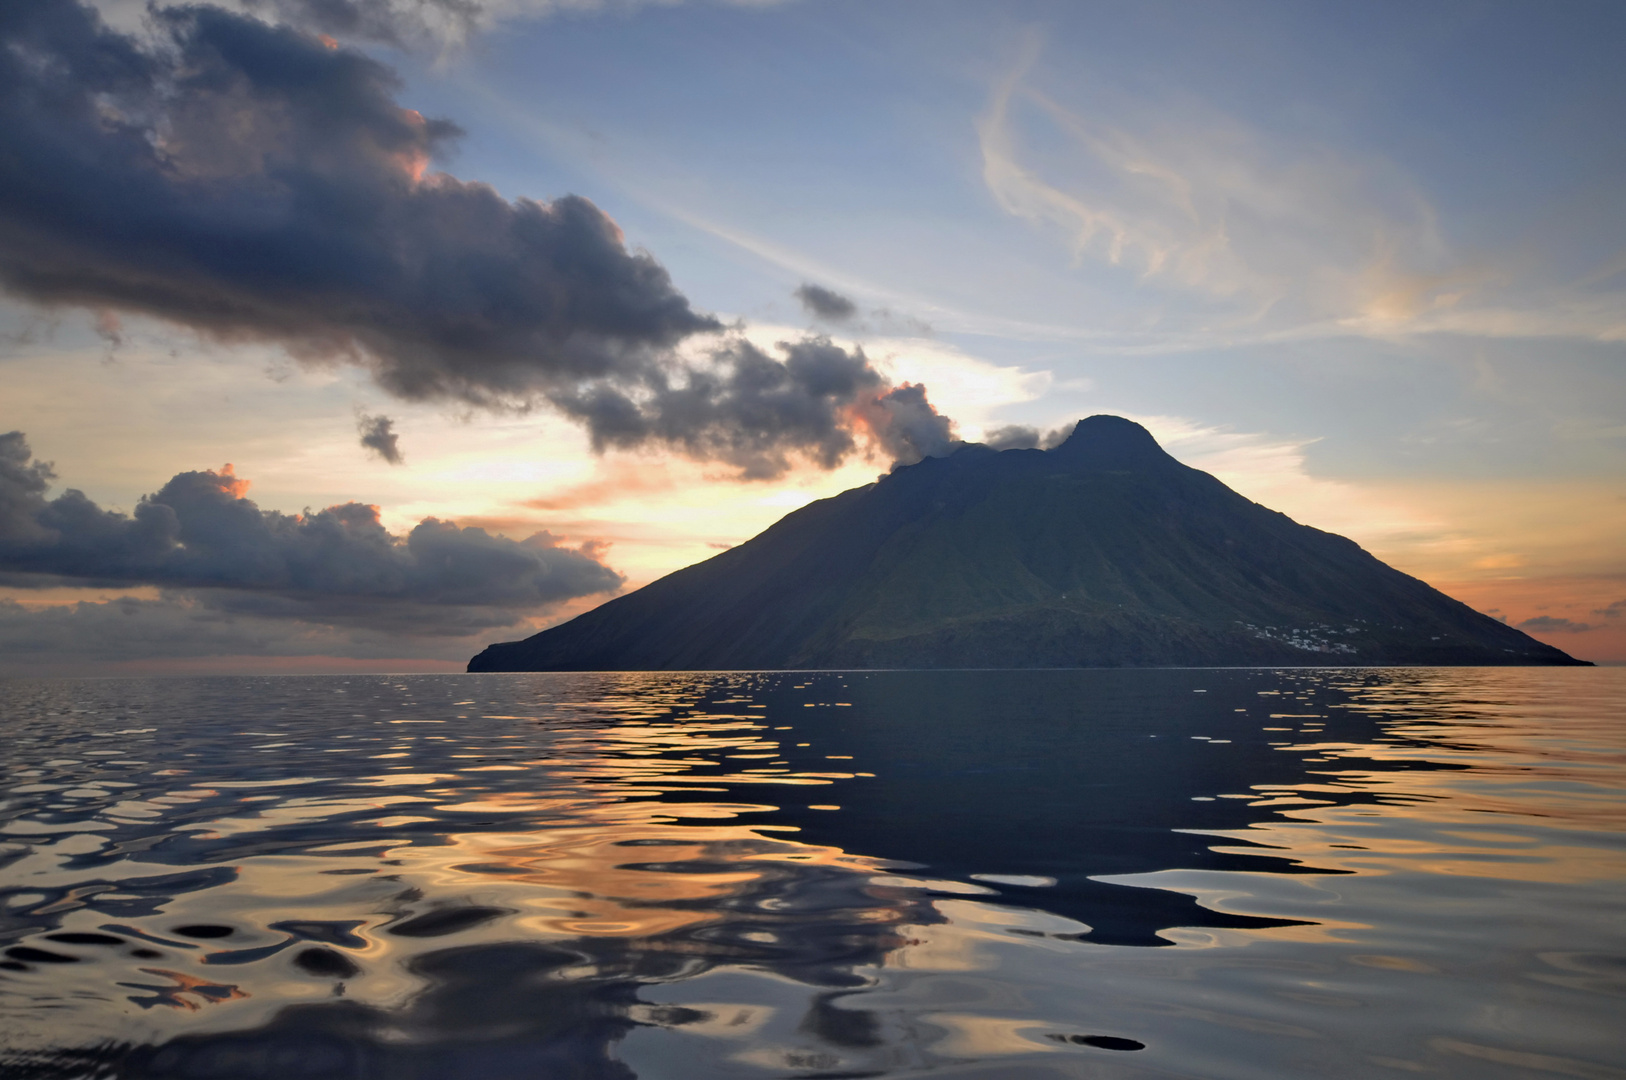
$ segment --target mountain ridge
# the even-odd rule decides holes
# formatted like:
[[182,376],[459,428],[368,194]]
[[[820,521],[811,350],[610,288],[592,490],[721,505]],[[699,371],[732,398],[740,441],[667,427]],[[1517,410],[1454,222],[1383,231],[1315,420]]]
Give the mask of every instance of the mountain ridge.
[[919,667],[1026,667],[1585,663],[1474,610],[1378,560],[1346,538],[1293,522],[1167,454],[1143,426],[1102,414],[1080,421],[1068,439],[1050,450],[1002,449],[972,443],[793,512],[748,541],[524,640],[494,644],[470,661],[469,670],[691,670]]

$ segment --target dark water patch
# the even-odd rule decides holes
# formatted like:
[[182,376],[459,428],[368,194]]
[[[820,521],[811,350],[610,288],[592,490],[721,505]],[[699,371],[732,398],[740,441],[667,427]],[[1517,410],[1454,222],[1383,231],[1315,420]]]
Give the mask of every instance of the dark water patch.
[[126,944],[125,939],[107,934],[84,932],[65,932],[45,935],[46,940],[67,944],[110,946],[118,946]]
[[235,932],[234,927],[212,924],[188,924],[188,925],[172,927],[172,932],[190,938],[209,940],[232,936]]
[[352,977],[360,972],[360,968],[350,960],[332,949],[317,947],[304,949],[294,956],[294,964],[305,972],[316,976],[342,979]]
[[444,908],[424,913],[385,927],[386,931],[399,937],[437,937],[460,933],[477,927],[512,912],[508,909],[476,906]]

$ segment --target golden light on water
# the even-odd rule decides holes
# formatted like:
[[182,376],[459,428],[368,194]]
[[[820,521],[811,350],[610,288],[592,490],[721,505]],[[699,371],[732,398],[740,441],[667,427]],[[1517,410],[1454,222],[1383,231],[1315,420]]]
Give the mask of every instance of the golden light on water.
[[[1580,935],[1590,909],[1553,904],[1554,896],[1603,896],[1626,870],[1618,850],[1595,841],[1623,826],[1609,725],[1578,681],[1551,673],[1190,672],[1003,675],[1010,703],[1026,717],[1056,686],[1058,707],[1117,701],[1107,689],[1137,676],[1165,706],[1092,727],[1090,756],[1068,763],[1072,728],[1020,720],[1020,735],[999,742],[920,679],[968,680],[972,675],[587,675],[535,680],[329,682],[360,719],[340,730],[267,712],[250,726],[215,727],[225,742],[173,740],[153,724],[120,726],[99,759],[71,740],[41,748],[10,794],[39,807],[5,824],[5,843],[30,848],[7,866],[7,912],[49,922],[8,952],[0,1000],[24,1044],[155,1044],[258,1037],[359,1016],[355,1046],[410,1046],[478,1029],[508,1039],[557,1009],[589,1037],[572,1052],[627,1061],[884,1071],[903,1063],[1049,1061],[1071,1070],[1092,1047],[1154,1046],[1186,1070],[1246,1034],[1289,1065],[1299,1044],[1358,1040],[1369,1008],[1429,1016],[1513,980],[1557,988],[1614,986]],[[1416,1062],[1473,1055],[1457,1045],[1572,1060],[1558,1046],[1487,1038],[1467,1019],[1439,1023],[1437,1040],[1383,1056]],[[1517,944],[1457,951],[1465,925],[1503,928]],[[277,683],[271,697],[304,710],[298,684]],[[239,760],[229,776],[211,765],[229,746]],[[910,777],[927,762],[950,771],[936,780]]]

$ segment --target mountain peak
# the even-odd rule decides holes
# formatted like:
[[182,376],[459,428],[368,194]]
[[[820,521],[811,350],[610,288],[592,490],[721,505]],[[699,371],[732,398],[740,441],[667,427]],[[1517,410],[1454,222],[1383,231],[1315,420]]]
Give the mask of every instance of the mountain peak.
[[885,479],[800,508],[755,538],[524,640],[492,645],[470,662],[470,671],[872,669],[876,668],[1453,664],[1572,664],[1578,661],[1385,565],[1350,540],[1309,527],[1251,501],[1166,454],[1144,427],[1120,416],[1096,415],[1080,421],[1067,441],[1049,451],[967,445],[951,457],[900,468]]
[[1063,458],[1101,468],[1129,469],[1178,464],[1161,447],[1145,427],[1125,418],[1107,414],[1097,414],[1079,421],[1070,436],[1049,452]]

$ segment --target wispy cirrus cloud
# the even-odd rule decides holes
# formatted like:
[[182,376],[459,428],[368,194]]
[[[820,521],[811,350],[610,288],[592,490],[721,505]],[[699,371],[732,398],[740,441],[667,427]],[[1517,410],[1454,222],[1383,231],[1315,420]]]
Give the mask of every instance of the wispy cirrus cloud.
[[1013,66],[993,85],[985,111],[975,120],[985,186],[1002,210],[1060,238],[1076,264],[1115,273],[1145,301],[1117,323],[1127,345],[1155,346],[1336,335],[1386,336],[1435,332],[1514,337],[1575,336],[1614,341],[1626,336],[1626,295],[1610,266],[1574,282],[1543,281],[1538,270],[1454,250],[1426,193],[1399,167],[1385,160],[1273,135],[1190,99],[1075,108],[1044,90],[1039,36],[1030,35]]
[[1183,291],[1215,304],[1203,312],[1212,321],[1240,323],[1277,319],[1399,318],[1451,300],[1453,280],[1443,269],[1450,261],[1426,201],[1397,174],[1340,158],[1326,148],[1282,145],[1231,119],[1187,103],[1125,126],[1068,107],[1040,89],[1033,74],[1041,52],[1037,37],[1029,39],[1018,61],[996,85],[977,127],[986,186],[1005,211],[1063,235],[1075,259],[1115,266],[1142,284]]

